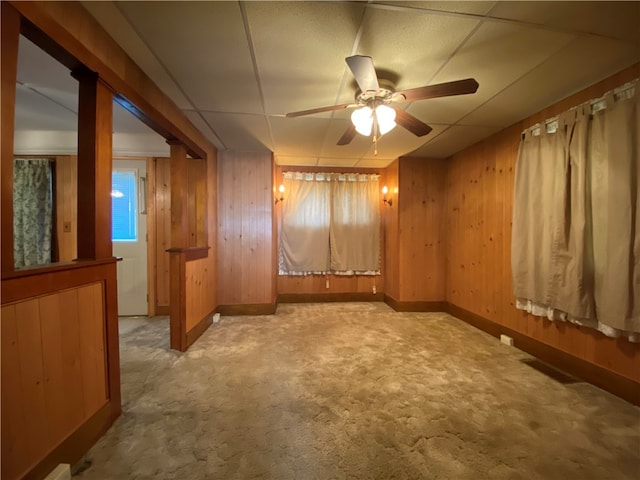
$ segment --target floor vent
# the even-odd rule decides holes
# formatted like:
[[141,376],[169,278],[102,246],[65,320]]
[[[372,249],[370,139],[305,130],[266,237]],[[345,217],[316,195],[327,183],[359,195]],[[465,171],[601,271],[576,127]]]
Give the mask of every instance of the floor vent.
[[564,384],[572,384],[581,382],[582,381],[565,373],[539,360],[534,358],[535,359],[525,359],[520,361],[559,383]]

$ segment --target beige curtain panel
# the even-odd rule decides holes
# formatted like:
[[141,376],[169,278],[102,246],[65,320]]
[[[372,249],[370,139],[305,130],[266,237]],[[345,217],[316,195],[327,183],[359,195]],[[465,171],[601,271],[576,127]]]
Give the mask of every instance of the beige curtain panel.
[[346,274],[361,273],[373,273],[379,270],[380,258],[380,241],[379,180],[378,175],[354,174],[347,175],[334,175],[332,184],[333,188],[330,233],[330,263],[331,271]]
[[638,182],[639,123],[638,116],[640,95],[636,83],[616,95],[612,93],[600,100],[582,105],[559,116],[550,130],[546,124],[531,128],[523,134],[516,166],[514,209],[511,253],[513,285],[518,307],[553,320],[560,319],[595,328],[612,337],[625,336],[634,341],[640,341],[640,258]]
[[350,275],[355,274],[379,274],[380,246],[379,175],[285,172],[283,182],[286,198],[283,204],[280,230],[279,267],[280,274],[296,275],[329,273]]
[[327,271],[329,267],[330,192],[330,176],[323,174],[301,173],[285,173],[283,181],[287,198],[282,204],[282,224],[280,234],[280,269],[281,273],[301,274],[306,273],[322,273]]

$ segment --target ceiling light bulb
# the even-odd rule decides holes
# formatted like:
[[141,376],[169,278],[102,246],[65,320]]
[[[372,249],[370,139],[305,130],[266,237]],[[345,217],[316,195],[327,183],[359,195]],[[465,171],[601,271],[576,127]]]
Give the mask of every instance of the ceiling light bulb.
[[394,109],[386,105],[378,105],[375,111],[378,123],[380,134],[383,135],[387,133],[393,129],[396,125],[395,119],[396,113]]
[[373,122],[372,110],[369,106],[365,106],[356,110],[352,113],[351,118],[352,122],[355,127],[357,132],[365,136],[369,136],[371,133]]

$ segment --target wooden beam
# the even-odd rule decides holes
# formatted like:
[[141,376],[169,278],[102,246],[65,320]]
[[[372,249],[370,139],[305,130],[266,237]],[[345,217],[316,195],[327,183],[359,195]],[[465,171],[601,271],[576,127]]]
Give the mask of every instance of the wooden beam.
[[98,77],[96,73],[83,69],[72,74],[79,82],[78,141],[78,204],[77,215],[79,228],[78,229],[77,254],[79,259],[98,259],[112,256],[111,227],[111,215],[112,131],[113,97],[112,92]]
[[1,90],[0,96],[1,100],[1,181],[1,218],[0,222],[1,238],[1,272],[14,271],[13,238],[13,174],[15,102],[17,71],[17,62],[21,20],[18,12],[9,4],[1,2],[1,50],[0,54],[1,68],[0,78]]

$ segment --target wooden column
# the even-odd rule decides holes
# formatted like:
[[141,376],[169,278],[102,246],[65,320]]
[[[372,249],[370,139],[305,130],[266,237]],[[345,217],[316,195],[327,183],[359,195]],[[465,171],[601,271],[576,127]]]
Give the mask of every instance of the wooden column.
[[112,256],[111,228],[112,219],[111,206],[112,162],[112,135],[113,93],[98,77],[96,73],[86,70],[80,70],[72,74],[79,82],[78,143],[78,190],[77,194],[78,206],[77,215],[79,228],[78,233],[77,251],[78,259],[100,259]]
[[1,211],[0,229],[1,233],[1,269],[3,273],[14,270],[13,240],[13,149],[15,110],[15,102],[17,67],[18,48],[20,32],[20,16],[16,10],[5,2],[1,2],[1,51],[0,55],[1,65],[0,86],[1,110],[1,197],[0,201]]
[[186,302],[185,249],[189,246],[188,189],[188,178],[187,151],[184,145],[175,141],[168,141],[170,149],[171,221],[171,248],[168,250],[170,254],[170,348],[182,351],[187,350],[186,329]]
[[171,248],[185,248],[189,246],[188,213],[188,175],[187,154],[186,147],[181,143],[172,141],[168,141],[170,148],[170,154],[171,158],[170,163],[171,203]]

